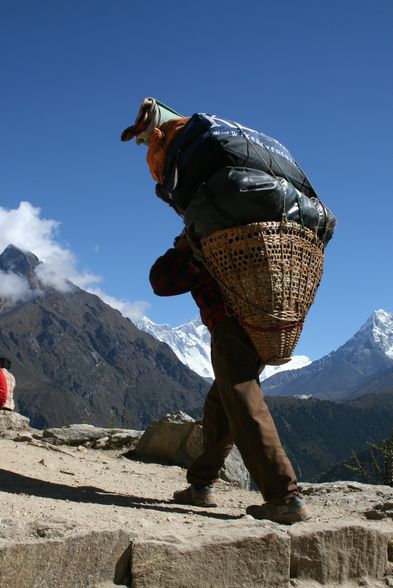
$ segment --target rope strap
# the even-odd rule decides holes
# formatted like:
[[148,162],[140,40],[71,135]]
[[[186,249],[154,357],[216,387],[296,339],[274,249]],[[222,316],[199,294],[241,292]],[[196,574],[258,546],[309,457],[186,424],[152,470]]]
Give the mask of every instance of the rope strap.
[[283,324],[265,328],[255,326],[255,325],[251,324],[239,319],[239,321],[241,324],[249,329],[261,332],[266,332],[283,331],[298,327],[301,329],[303,328],[303,321],[288,323]]

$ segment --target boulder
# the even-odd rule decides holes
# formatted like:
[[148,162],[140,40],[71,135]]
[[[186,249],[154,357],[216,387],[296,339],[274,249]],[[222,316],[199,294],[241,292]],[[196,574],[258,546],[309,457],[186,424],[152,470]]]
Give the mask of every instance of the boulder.
[[43,430],[42,441],[56,445],[68,445],[75,446],[82,445],[86,443],[93,443],[102,438],[107,437],[111,437],[117,434],[127,435],[137,440],[141,436],[142,432],[130,429],[110,428],[104,428],[98,427],[88,424],[72,424],[58,428],[51,428]]
[[[201,424],[185,413],[181,411],[167,415],[151,424],[145,431],[135,449],[135,454],[143,458],[159,459],[171,464],[187,467],[203,452],[203,437]],[[250,488],[250,477],[238,450],[235,446],[229,455],[221,472],[220,477],[228,482],[235,483],[244,488]]]
[[0,437],[12,437],[15,432],[29,431],[29,427],[30,419],[16,412],[11,411],[7,410],[0,410]]
[[[201,425],[196,422],[193,418],[180,411],[175,413],[166,415],[157,421],[153,422],[146,430],[142,436],[137,446],[135,451],[138,456],[156,458],[186,467],[201,453],[200,448],[198,431],[202,430]],[[189,437],[192,437],[192,441],[188,443]]]
[[95,449],[109,450],[122,449],[134,450],[143,434],[143,431],[125,430],[124,432],[116,433],[101,438],[94,442],[92,446],[94,450]]
[[29,431],[22,431],[20,432],[16,432],[13,437],[14,442],[32,442],[33,440],[33,434]]

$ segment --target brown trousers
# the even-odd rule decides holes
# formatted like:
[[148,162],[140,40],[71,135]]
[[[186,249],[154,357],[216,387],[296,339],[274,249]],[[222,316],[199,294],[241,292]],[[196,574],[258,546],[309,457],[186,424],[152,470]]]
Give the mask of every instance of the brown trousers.
[[215,378],[206,398],[203,420],[204,452],[190,466],[187,473],[187,481],[196,486],[209,485],[218,479],[219,472],[235,442],[246,466],[266,501],[277,504],[285,502],[292,496],[297,494],[297,483],[294,471],[282,446],[274,423],[259,386],[259,375],[262,365],[254,346],[236,318],[230,317],[219,323],[212,334],[212,362]]

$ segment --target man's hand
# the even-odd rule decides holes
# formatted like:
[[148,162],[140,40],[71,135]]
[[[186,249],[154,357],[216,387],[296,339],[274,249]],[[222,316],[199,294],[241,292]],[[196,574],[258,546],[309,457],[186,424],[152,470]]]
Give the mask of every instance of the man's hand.
[[183,250],[189,248],[190,246],[186,235],[185,228],[180,235],[176,237],[174,241],[174,245],[175,249],[179,250]]

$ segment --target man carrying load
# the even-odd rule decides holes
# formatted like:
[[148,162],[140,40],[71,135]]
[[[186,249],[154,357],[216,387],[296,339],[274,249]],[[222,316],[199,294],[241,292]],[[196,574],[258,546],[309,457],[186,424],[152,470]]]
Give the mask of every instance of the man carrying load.
[[[254,222],[249,216],[253,206],[246,203],[241,219],[234,216],[230,205],[226,209],[211,196],[214,180],[234,193],[232,203],[242,190],[268,202],[270,214],[280,214],[273,207],[279,208],[281,200],[293,199],[292,210],[299,201],[298,192],[310,200],[307,220],[327,243],[335,226],[322,204],[314,207],[312,199],[317,197],[307,179],[287,150],[276,141],[263,135],[265,143],[270,147],[269,161],[259,159],[246,144],[247,155],[242,154],[245,127],[206,115],[197,114],[192,117],[184,117],[152,98],[145,98],[134,124],[122,133],[122,142],[135,138],[138,144],[145,143],[148,147],[147,161],[152,175],[157,182],[156,193],[184,218],[187,229],[175,240],[174,246],[155,262],[150,272],[150,279],[154,292],[162,297],[190,292],[199,308],[202,321],[211,332],[211,356],[215,379],[206,398],[203,417],[204,452],[190,466],[187,473],[188,488],[174,493],[175,502],[206,507],[217,506],[214,484],[230,450],[236,444],[247,468],[261,492],[265,503],[247,507],[247,512],[256,518],[289,524],[309,519],[310,515],[299,494],[294,470],[281,444],[278,433],[260,388],[259,376],[265,365],[249,336],[224,300],[221,287],[204,265],[199,247],[201,238],[223,227]],[[288,213],[303,216],[300,206]],[[210,223],[212,209],[216,214],[214,222]]]

